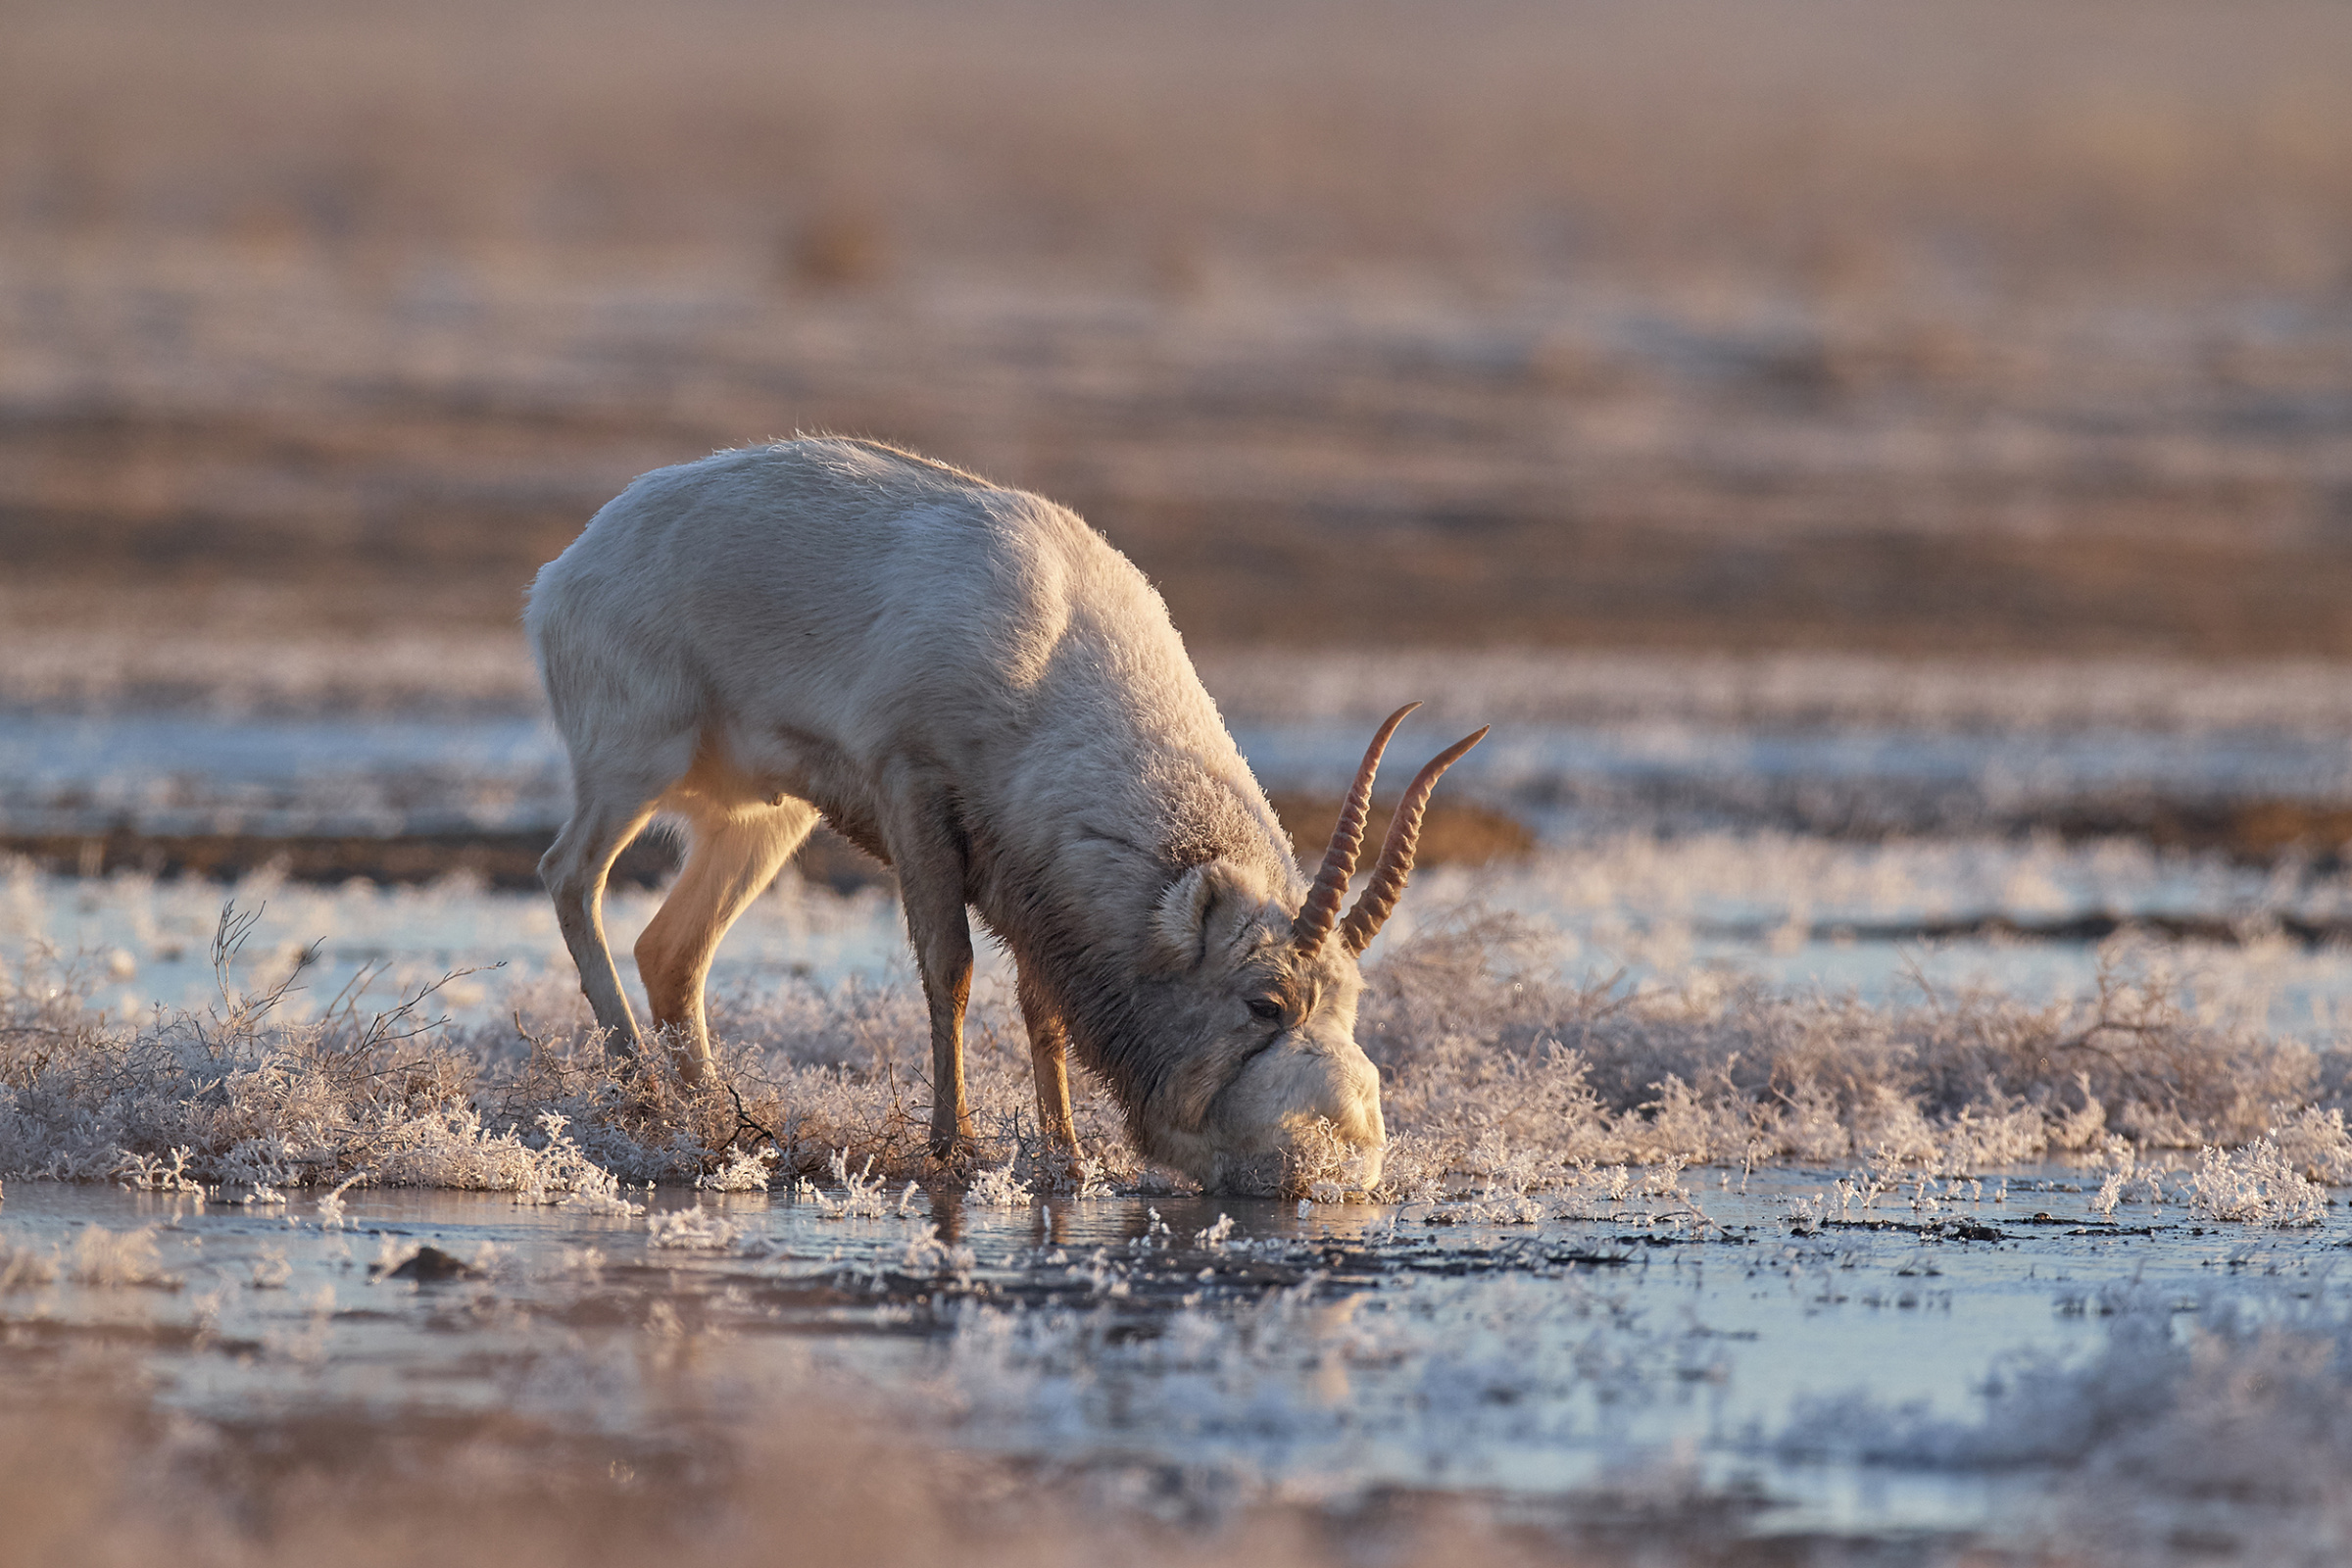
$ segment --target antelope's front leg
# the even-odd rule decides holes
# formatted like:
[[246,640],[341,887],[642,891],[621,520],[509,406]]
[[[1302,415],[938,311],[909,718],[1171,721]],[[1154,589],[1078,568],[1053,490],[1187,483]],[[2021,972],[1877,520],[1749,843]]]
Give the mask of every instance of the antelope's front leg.
[[1031,986],[1025,975],[1016,982],[1016,993],[1030,1040],[1042,1130],[1049,1144],[1063,1152],[1076,1153],[1077,1144],[1067,1080],[1067,1032],[1059,1011]]
[[930,1147],[932,1153],[945,1158],[970,1147],[973,1134],[966,1095],[962,1055],[962,1028],[971,987],[972,952],[966,915],[958,902],[951,919],[942,916],[936,929],[927,934],[918,929],[910,907],[909,919],[921,968],[931,1029],[933,1097]]
[[892,844],[909,938],[916,956],[928,1009],[932,1048],[932,1106],[930,1148],[934,1155],[945,1157],[969,1150],[973,1138],[962,1065],[962,1028],[971,987],[973,953],[965,903],[966,879],[962,841],[948,800],[935,796],[907,814]]

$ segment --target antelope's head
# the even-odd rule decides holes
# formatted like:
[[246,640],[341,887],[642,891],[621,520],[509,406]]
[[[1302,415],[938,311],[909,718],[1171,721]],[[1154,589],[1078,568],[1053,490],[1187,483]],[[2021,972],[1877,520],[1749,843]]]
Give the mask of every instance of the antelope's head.
[[1417,704],[1400,709],[1383,724],[1364,756],[1321,864],[1302,904],[1291,908],[1284,888],[1267,888],[1250,870],[1221,859],[1191,867],[1166,890],[1153,916],[1153,940],[1169,981],[1162,1018],[1174,1036],[1173,1067],[1137,1118],[1147,1152],[1218,1191],[1274,1193],[1327,1180],[1357,1191],[1378,1183],[1386,1139],[1377,1070],[1354,1041],[1361,956],[1396,906],[1411,868],[1423,817],[1439,776],[1489,733],[1484,728],[1444,752],[1421,770],[1399,802],[1364,890],[1343,918],[1340,908],[1357,862],[1378,764],[1392,734]]

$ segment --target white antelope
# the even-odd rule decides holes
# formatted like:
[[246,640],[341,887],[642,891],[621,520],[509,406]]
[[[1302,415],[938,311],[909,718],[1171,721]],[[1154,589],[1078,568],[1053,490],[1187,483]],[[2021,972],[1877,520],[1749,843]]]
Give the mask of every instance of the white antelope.
[[658,811],[684,819],[691,843],[680,877],[634,948],[655,1022],[690,1082],[708,1071],[704,981],[719,938],[822,818],[894,868],[931,1019],[933,1151],[969,1146],[960,1041],[972,966],[968,906],[1013,956],[1045,1131],[1063,1148],[1075,1148],[1065,1066],[1069,1049],[1112,1090],[1141,1151],[1213,1188],[1268,1190],[1326,1122],[1356,1184],[1377,1181],[1385,1139],[1377,1071],[1353,1041],[1361,955],[1400,896],[1436,777],[1487,733],[1482,729],[1431,761],[1404,795],[1362,897],[1342,919],[1380,753],[1409,707],[1378,730],[1312,885],[1190,662],[1160,598],[1132,564],[1068,510],[880,444],[827,437],[734,451],[641,475],[537,576],[525,621],[574,773],[575,809],[540,867],[598,1023],[626,1051],[642,1044],[602,928],[601,896],[612,861]]

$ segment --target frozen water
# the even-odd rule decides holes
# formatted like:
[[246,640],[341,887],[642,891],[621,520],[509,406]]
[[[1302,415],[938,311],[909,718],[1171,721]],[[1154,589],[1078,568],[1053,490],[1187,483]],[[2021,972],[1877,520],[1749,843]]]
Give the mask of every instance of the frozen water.
[[388,833],[458,828],[527,827],[560,823],[567,805],[567,772],[562,742],[541,717],[424,718],[383,713],[351,719],[222,718],[176,713],[88,714],[11,713],[0,719],[0,812],[18,832],[103,830],[121,822],[151,833]]
[[[1560,934],[1562,962],[1598,975],[1622,967],[1636,985],[1701,967],[1885,1000],[1919,973],[1945,987],[1994,986],[2026,999],[2074,995],[2090,983],[2100,958],[2092,948],[1963,938],[1927,945],[1867,940],[1872,929],[2000,916],[2027,923],[2091,916],[2204,918],[2256,933],[2285,917],[2328,923],[2352,917],[2352,876],[2289,866],[2274,871],[2112,839],[2071,845],[1984,832],[1984,817],[2123,790],[2192,800],[2274,795],[2338,799],[2351,769],[2342,738],[2316,727],[2032,727],[2003,731],[1853,726],[1778,729],[1681,719],[1672,723],[1517,723],[1464,760],[1446,788],[1504,802],[1544,828],[1545,850],[1533,864],[1493,872],[1426,871],[1400,915],[1400,929],[1470,899],[1526,914]],[[101,830],[379,833],[555,826],[566,808],[563,750],[544,720],[522,716],[204,719],[180,714],[16,714],[0,724],[0,812],[17,831]],[[287,956],[320,943],[308,993],[330,998],[365,965],[389,964],[388,985],[414,984],[452,969],[504,964],[508,979],[564,972],[568,961],[538,899],[490,893],[295,889],[261,876],[235,892],[248,910],[269,904],[254,951]],[[19,872],[9,880],[0,943],[16,954],[35,939],[95,954],[137,976],[107,996],[118,1008],[198,1001],[213,985],[202,952],[219,905],[213,891],[125,877],[102,886]],[[787,882],[738,928],[719,957],[719,983],[759,985],[764,975],[881,978],[900,953],[895,911],[884,901],[836,900]],[[2348,995],[2341,963],[2282,940],[2175,949],[2199,1006],[2295,1033],[2331,1033]],[[1328,790],[1352,767],[1364,735],[1354,722],[1251,720],[1239,735],[1270,787]],[[1785,808],[1815,816],[1823,799],[1866,807],[1946,831],[1875,842],[1836,842],[1779,825]],[[449,989],[443,1004],[506,1007],[504,991],[474,980]],[[618,947],[652,909],[641,894],[613,895]]]
[[[2248,1230],[2141,1199],[2103,1216],[2078,1175],[2049,1170],[1986,1181],[1910,1183],[1855,1202],[1851,1171],[1601,1175],[1516,1224],[1462,1204],[1315,1206],[1177,1196],[980,1205],[935,1190],[858,1209],[821,1196],[646,1194],[650,1214],[587,1213],[476,1195],[366,1191],[242,1203],[14,1182],[0,1218],[0,1310],[10,1322],[103,1323],[177,1406],[201,1417],[365,1402],[384,1419],[499,1403],[612,1432],[658,1422],[677,1396],[654,1351],[683,1343],[711,1386],[851,1388],[976,1448],[1087,1469],[1147,1469],[1179,1476],[1203,1507],[1264,1493],[1341,1500],[1385,1486],[1574,1499],[1662,1469],[1691,1492],[1744,1499],[1743,1533],[1955,1532],[2000,1544],[2045,1525],[2069,1475],[2118,1439],[2094,1408],[2060,1430],[2003,1430],[2033,1397],[2044,1422],[2076,1400],[2137,1401],[2144,1443],[2200,1415],[2183,1404],[2194,1362],[2255,1356],[2261,1329],[2322,1346],[2344,1338],[2352,1301],[2329,1260],[2352,1235],[2338,1210],[2313,1228]],[[2319,1374],[2341,1397],[2352,1370],[2339,1359]]]
[[[1526,808],[1557,838],[1592,824],[1680,815],[1725,822],[1788,809],[1813,795],[1900,805],[1923,822],[2017,813],[2076,799],[2137,795],[2191,801],[2272,797],[2334,802],[2352,791],[2352,744],[2332,730],[2200,727],[2161,731],[2114,724],[2016,731],[1868,725],[1778,728],[1684,718],[1583,723],[1529,719],[1502,728],[1450,774],[1447,787]],[[12,713],[0,722],[0,809],[20,831],[84,831],[125,822],[150,832],[381,832],[557,825],[569,806],[562,741],[543,717],[525,715],[208,717],[180,713]],[[1336,793],[1352,773],[1371,726],[1357,721],[1255,719],[1236,725],[1236,738],[1267,787]]]

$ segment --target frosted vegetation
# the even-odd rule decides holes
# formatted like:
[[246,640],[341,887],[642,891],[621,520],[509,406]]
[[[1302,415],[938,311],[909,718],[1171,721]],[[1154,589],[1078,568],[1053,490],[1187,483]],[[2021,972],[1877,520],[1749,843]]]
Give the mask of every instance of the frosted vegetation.
[[[1794,1162],[1877,1170],[1881,1187],[2061,1157],[2111,1167],[2127,1194],[2193,1202],[2211,1219],[2294,1219],[2325,1200],[2305,1183],[2352,1183],[2345,1060],[2224,1007],[2189,1005],[2186,985],[2150,950],[2111,949],[2084,996],[2043,1002],[1922,982],[1884,999],[1778,987],[1717,967],[1656,967],[1641,982],[1562,961],[1557,933],[1512,912],[1420,903],[1411,928],[1371,965],[1357,1037],[1381,1067],[1393,1143],[1381,1199],[1520,1200],[1565,1190],[1599,1167]],[[615,1183],[697,1181],[737,1190],[778,1178],[926,1178],[924,1011],[903,970],[830,980],[770,970],[713,997],[718,1081],[688,1093],[663,1069],[608,1056],[562,968],[421,982],[402,1000],[372,1001],[361,970],[334,996],[303,990],[314,950],[242,952],[259,912],[230,907],[209,940],[217,995],[205,1005],[120,1010],[92,1001],[111,960],[30,949],[0,989],[0,1172],[170,1189],[198,1183],[246,1193],[380,1184],[511,1191],[532,1201],[621,1204]],[[969,1024],[971,1093],[989,1197],[1080,1182],[1107,1192],[1167,1190],[1129,1149],[1106,1096],[1080,1097],[1086,1161],[1074,1173],[1039,1157],[1025,1042],[1001,964],[982,974]],[[1300,1194],[1339,1196],[1311,1161],[1293,1173]],[[473,985],[461,1016],[443,992]],[[790,889],[774,897],[825,903],[831,895]]]
[[[1956,775],[1981,799],[2026,788],[2019,759],[2089,729],[2166,746],[2143,783],[2193,756],[2248,789],[2341,779],[2342,682],[2328,665],[2194,671],[2116,664],[1936,664],[1809,656],[1755,660],[1497,653],[1258,656],[1203,665],[1262,772],[1285,787],[1346,776],[1373,704],[1409,689],[1446,711],[1518,724],[1463,766],[1460,792],[1532,811],[1549,842],[1518,865],[1426,868],[1374,954],[1360,1038],[1382,1067],[1394,1147],[1384,1198],[1539,1200],[1597,1167],[1783,1162],[1949,1178],[2053,1158],[2097,1164],[2116,1203],[2174,1201],[2219,1221],[2309,1214],[2318,1199],[2292,1183],[2343,1184],[2352,1170],[2340,1120],[2352,1072],[2334,1050],[2352,999],[2341,956],[2281,929],[2352,916],[2352,875],[2290,858],[2267,868],[2113,838],[2073,843],[1979,832],[1854,842],[1673,808],[1676,788],[1881,794],[1935,744],[1969,748]],[[895,1184],[924,1176],[925,1021],[887,891],[840,896],[786,875],[722,948],[712,1003],[724,1082],[687,1096],[664,1073],[610,1061],[591,1032],[546,901],[452,881],[419,889],[294,886],[264,872],[232,889],[237,928],[215,955],[221,889],[187,880],[54,877],[16,861],[0,877],[0,1172],[261,1189],[406,1183],[601,1201],[599,1180],[844,1186],[832,1163]],[[523,713],[535,701],[517,648],[491,636],[459,646],[305,645],[281,658],[156,662],[127,640],[102,658],[11,661],[7,700],[32,709],[186,701],[217,713],[403,709],[359,760],[366,817],[522,821],[561,793],[523,719],[481,726],[410,709],[428,690],[470,711]],[[1002,958],[984,956],[969,1036],[985,1192],[1154,1189],[1101,1094],[1081,1096],[1084,1170],[1038,1169],[1026,1051]],[[134,713],[89,746],[146,745],[122,770],[187,793],[186,810],[240,820],[260,808],[348,815],[359,797],[316,773],[314,737],[292,719],[259,761],[238,728],[201,757]],[[2082,944],[1855,940],[1855,930],[1995,915],[2021,920],[2193,915],[2218,936]],[[38,812],[110,798],[98,772],[25,744],[5,785]],[[2132,751],[2100,744],[2097,757],[2053,753],[2051,790],[2080,792]],[[623,951],[659,896],[616,889],[610,919]],[[1878,724],[1903,733],[1886,760],[1835,748]],[[1832,749],[1788,764],[1760,749],[1810,734]],[[1581,808],[1622,783],[1633,806],[1612,820]]]

